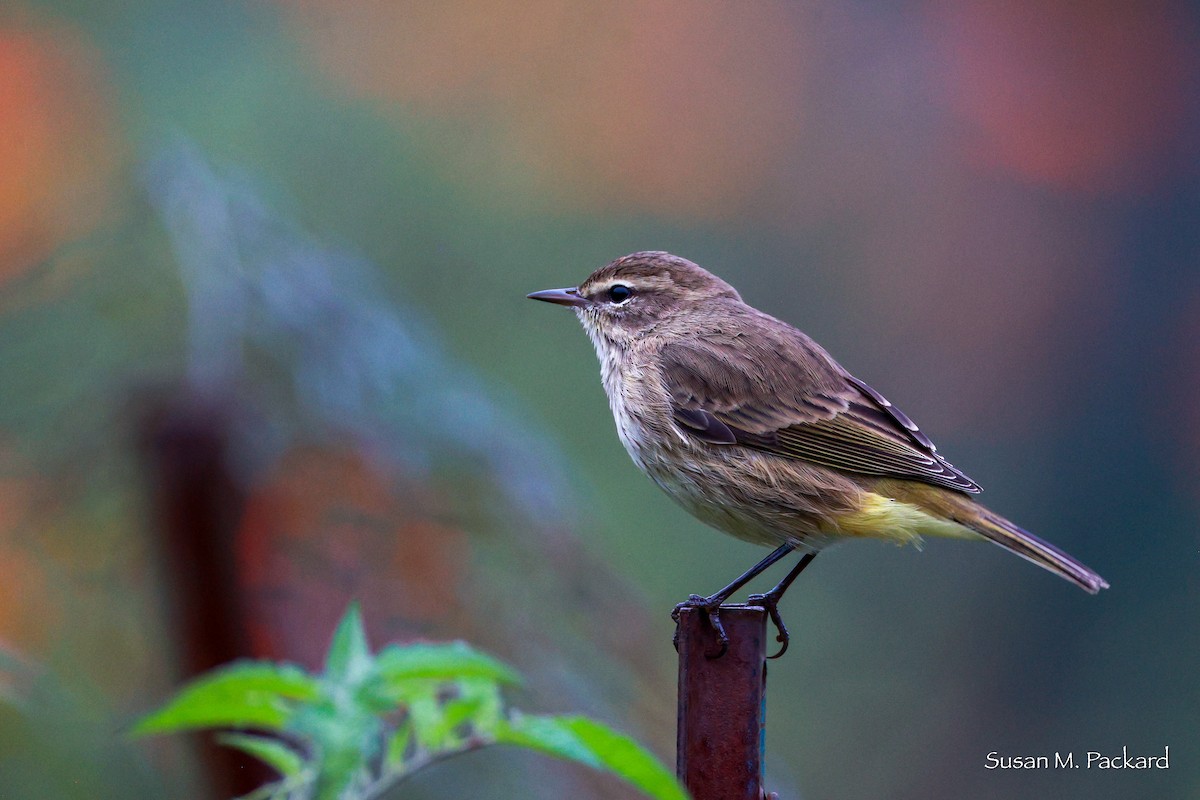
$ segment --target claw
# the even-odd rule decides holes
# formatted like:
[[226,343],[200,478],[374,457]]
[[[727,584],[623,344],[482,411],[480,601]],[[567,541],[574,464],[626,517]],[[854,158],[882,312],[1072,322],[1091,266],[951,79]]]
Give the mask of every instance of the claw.
[[[755,576],[793,550],[794,545],[786,544],[779,547],[754,567],[716,594],[706,597],[693,594],[686,601],[675,606],[671,617],[677,624],[674,643],[678,651],[678,626],[679,614],[683,608],[697,608],[705,611],[710,624],[716,633],[721,649],[715,654],[705,654],[708,659],[720,658],[728,651],[729,639],[721,623],[719,614],[720,606],[738,589]],[[767,610],[777,630],[776,640],[782,644],[780,650],[768,658],[777,659],[787,651],[790,638],[777,607],[780,600],[790,585],[815,557],[815,551],[803,555],[779,584],[765,594],[751,595],[748,601]]]
[[787,651],[790,641],[790,636],[778,610],[778,598],[771,593],[763,594],[750,595],[747,599],[748,605],[759,605],[767,611],[772,622],[777,630],[776,641],[781,643],[780,650],[767,658],[776,659],[780,657]]
[[[680,612],[685,608],[696,608],[704,611],[710,624],[717,636],[720,647],[716,654],[705,653],[707,659],[716,659],[721,657],[728,651],[729,639],[720,619],[720,605],[726,599],[717,595],[708,597],[692,594],[687,601],[677,604],[672,612],[672,619],[678,624]],[[678,651],[678,626],[673,639],[674,648]]]
[[717,635],[720,648],[716,654],[712,654],[706,653],[706,658],[711,659],[716,659],[722,657],[727,652],[729,644],[729,639],[720,620],[719,609],[719,605],[714,607],[710,607],[707,614],[710,625],[712,626]]

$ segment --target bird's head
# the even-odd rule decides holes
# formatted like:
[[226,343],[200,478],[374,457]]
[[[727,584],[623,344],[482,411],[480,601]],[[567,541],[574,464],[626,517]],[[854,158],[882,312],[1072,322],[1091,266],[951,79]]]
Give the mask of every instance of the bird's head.
[[672,320],[688,317],[711,303],[731,299],[740,302],[740,296],[729,284],[690,261],[663,251],[645,251],[624,256],[595,271],[577,287],[539,291],[529,294],[529,298],[573,307],[589,336],[596,342],[622,346]]

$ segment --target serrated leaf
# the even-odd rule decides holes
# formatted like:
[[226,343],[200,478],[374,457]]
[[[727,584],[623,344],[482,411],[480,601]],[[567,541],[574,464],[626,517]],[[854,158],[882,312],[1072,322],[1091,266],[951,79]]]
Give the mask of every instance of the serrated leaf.
[[189,683],[166,705],[142,718],[133,729],[135,736],[213,727],[255,728],[280,731],[288,722],[298,702],[311,701],[319,695],[319,682],[296,666],[242,661],[220,668]]
[[354,602],[350,604],[335,632],[326,658],[325,677],[329,680],[345,685],[357,683],[370,672],[372,660],[358,603]]
[[560,717],[525,715],[514,711],[512,718],[506,723],[499,726],[496,731],[497,742],[529,748],[550,755],[578,762],[596,769],[603,769],[603,762]]
[[294,777],[300,774],[304,767],[304,758],[290,746],[278,739],[270,737],[236,733],[228,733],[216,737],[219,743],[239,750],[257,758],[272,767],[284,777]]
[[264,661],[238,661],[204,675],[183,687],[167,704],[145,716],[132,728],[135,735],[163,733],[200,728],[259,728],[278,731],[286,725],[296,703],[317,698],[319,691],[318,681],[298,667]]
[[393,684],[416,679],[456,680],[466,678],[485,678],[504,684],[520,684],[520,675],[508,665],[460,641],[449,643],[420,643],[403,646],[393,645],[384,648],[379,654],[376,661],[376,676],[386,683]]
[[613,773],[657,800],[687,800],[687,794],[670,771],[637,742],[599,722],[581,716],[537,716],[515,715],[512,719],[496,728],[496,742],[521,746]]

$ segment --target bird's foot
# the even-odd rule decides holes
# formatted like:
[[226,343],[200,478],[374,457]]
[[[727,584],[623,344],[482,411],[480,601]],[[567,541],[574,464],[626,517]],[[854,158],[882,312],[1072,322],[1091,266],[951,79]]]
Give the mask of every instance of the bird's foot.
[[777,588],[764,594],[752,594],[747,599],[747,604],[761,606],[767,611],[777,630],[776,641],[782,643],[779,651],[767,658],[776,659],[780,657],[787,651],[790,639],[788,631],[778,610],[778,602],[783,592],[777,592]]
[[717,636],[720,647],[716,653],[706,653],[706,657],[710,659],[720,658],[728,651],[729,639],[721,622],[719,610],[721,605],[727,598],[719,593],[709,597],[692,594],[687,600],[676,605],[672,613],[672,618],[677,624],[675,635],[673,641],[674,646],[678,651],[678,623],[681,611],[686,608],[694,608],[704,611],[710,624]]

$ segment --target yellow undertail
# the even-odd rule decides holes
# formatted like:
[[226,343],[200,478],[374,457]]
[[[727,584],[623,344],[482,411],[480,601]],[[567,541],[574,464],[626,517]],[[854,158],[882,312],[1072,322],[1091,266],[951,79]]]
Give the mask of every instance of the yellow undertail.
[[860,510],[837,517],[835,535],[874,538],[892,542],[898,545],[910,544],[919,547],[924,536],[966,539],[982,539],[979,534],[960,524],[934,516],[913,504],[897,500],[872,492],[867,492]]
[[1093,594],[1109,586],[1102,577],[1070,555],[962,495],[935,487],[908,481],[880,481],[874,488],[881,491],[865,493],[860,509],[836,518],[832,534],[853,537],[870,537],[919,547],[923,536],[988,540],[1072,582]]

